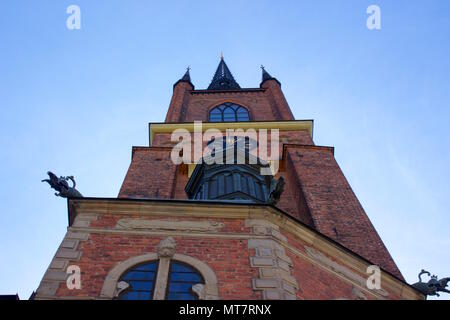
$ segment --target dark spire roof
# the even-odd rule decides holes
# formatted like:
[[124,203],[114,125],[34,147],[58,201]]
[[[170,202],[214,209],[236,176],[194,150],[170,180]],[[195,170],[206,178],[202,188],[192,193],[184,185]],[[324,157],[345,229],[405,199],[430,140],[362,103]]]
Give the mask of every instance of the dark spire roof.
[[223,55],[213,78],[210,85],[209,84],[208,90],[226,90],[241,89],[239,85],[235,80],[225,62],[223,57]]
[[190,67],[188,67],[184,75],[181,79],[182,81],[191,82],[190,73]]
[[262,74],[262,80],[261,84],[268,80],[274,80],[280,84],[281,85],[279,81],[274,77],[273,77],[266,71],[264,66],[262,65],[261,64]]
[[264,66],[261,66],[262,72],[262,82],[267,81],[265,80],[273,79],[273,77],[266,71]]
[[194,86],[191,81],[190,74],[190,67],[188,66],[186,71],[182,78],[175,83],[174,86],[175,87],[178,83],[182,82],[186,82],[190,84],[194,87]]

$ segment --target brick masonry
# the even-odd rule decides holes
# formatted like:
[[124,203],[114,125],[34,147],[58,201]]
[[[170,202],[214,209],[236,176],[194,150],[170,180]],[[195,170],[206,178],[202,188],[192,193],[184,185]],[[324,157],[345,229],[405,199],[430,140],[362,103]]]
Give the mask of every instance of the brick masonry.
[[[336,246],[325,238],[291,219],[287,215],[264,206],[249,209],[245,206],[225,206],[212,212],[213,207],[187,203],[171,206],[170,202],[159,202],[131,200],[125,203],[114,200],[102,200],[101,207],[95,199],[77,200],[77,205],[72,206],[76,217],[47,271],[38,289],[36,299],[104,299],[101,293],[110,272],[119,264],[131,258],[147,254],[156,254],[162,240],[171,236],[176,242],[176,254],[190,257],[208,265],[217,278],[218,299],[361,299],[401,299],[403,291],[410,290],[408,298],[416,293],[400,281],[387,274],[383,276],[390,280],[383,281],[383,292],[371,291],[364,287],[365,267],[370,265],[348,251],[334,252]],[[67,275],[65,271],[70,264],[81,268],[81,289],[68,289],[66,283]]]

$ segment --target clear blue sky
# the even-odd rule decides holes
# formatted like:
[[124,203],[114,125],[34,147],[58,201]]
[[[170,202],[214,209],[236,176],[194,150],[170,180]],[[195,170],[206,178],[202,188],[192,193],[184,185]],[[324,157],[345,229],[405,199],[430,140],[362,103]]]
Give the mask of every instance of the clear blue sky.
[[[50,169],[59,175],[75,175],[80,190],[85,196],[116,197],[128,167],[133,145],[148,145],[147,123],[163,121],[170,101],[172,86],[190,64],[192,80],[198,89],[207,87],[218,64],[221,50],[236,79],[242,87],[257,87],[260,82],[260,65],[264,64],[269,72],[281,81],[283,90],[296,118],[315,120],[315,144],[335,146],[337,160],[362,204],[407,280],[411,283],[416,281],[418,273],[422,267],[441,276],[450,276],[450,224],[448,202],[450,198],[450,110],[450,1],[381,1],[377,0],[317,1],[171,1],[3,0],[0,7],[0,105],[1,109],[0,198],[0,294],[17,292],[26,299],[37,286],[63,237],[67,226],[66,200],[55,197],[49,186],[40,182]],[[371,4],[379,4],[382,15],[382,30],[370,32],[366,27],[366,8]],[[72,3],[81,7],[81,30],[70,31],[66,27],[66,9]]]

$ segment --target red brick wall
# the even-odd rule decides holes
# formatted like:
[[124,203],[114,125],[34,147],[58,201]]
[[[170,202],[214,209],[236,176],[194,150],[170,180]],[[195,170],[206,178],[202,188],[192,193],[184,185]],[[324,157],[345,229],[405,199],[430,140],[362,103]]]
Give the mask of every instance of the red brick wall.
[[279,85],[276,81],[270,80],[264,83],[261,90],[252,90],[213,92],[209,91],[194,91],[189,83],[181,82],[176,85],[166,117],[165,122],[179,122],[208,121],[209,111],[216,106],[226,102],[231,102],[239,104],[245,107],[249,110],[251,121],[294,120],[292,113]]
[[119,198],[153,198],[170,199],[172,194],[172,190],[177,167],[172,162],[170,155],[171,148],[135,148],[133,154],[133,158],[119,193]]
[[[253,291],[251,279],[257,277],[257,269],[250,266],[247,240],[217,238],[189,237],[172,236],[176,241],[176,253],[190,256],[203,262],[213,269],[218,279],[219,295],[221,299],[261,299],[261,292]],[[78,249],[83,252],[80,261],[74,262],[81,268],[81,290],[68,290],[65,284],[61,284],[57,292],[57,296],[88,297],[98,297],[108,273],[115,265],[130,258],[148,253],[157,252],[157,245],[165,237],[141,235],[98,233],[93,232],[87,241],[81,243]],[[150,219],[134,215],[114,216],[106,214],[101,216],[98,220],[91,223],[92,228],[111,229],[121,217],[131,218]],[[244,226],[244,221],[227,219],[225,227],[221,232],[227,233],[244,233],[249,231]],[[152,216],[152,219],[178,220],[175,218]],[[183,221],[199,219],[183,218]],[[226,220],[214,219],[223,222]]]
[[[159,242],[168,236],[122,233],[101,232],[97,230],[110,230],[115,227],[119,219],[126,218],[147,220],[196,221],[204,221],[204,218],[192,217],[171,217],[167,216],[128,214],[119,215],[106,213],[99,215],[97,220],[93,220],[89,226],[92,230],[87,241],[81,241],[77,249],[82,253],[80,260],[69,263],[79,266],[81,271],[81,290],[69,290],[64,282],[60,284],[56,295],[60,297],[99,297],[107,274],[118,264],[131,258],[149,253],[156,253]],[[252,285],[252,279],[259,278],[258,268],[250,266],[250,257],[255,255],[255,249],[249,249],[246,237],[252,234],[252,229],[245,227],[245,220],[237,218],[214,218],[215,221],[224,223],[224,227],[218,233],[225,235],[243,235],[239,237],[203,237],[199,235],[184,236],[172,235],[176,242],[176,253],[186,255],[197,259],[208,265],[216,274],[218,282],[219,297],[224,300],[261,299],[262,295],[261,291],[254,291]],[[295,254],[287,249],[286,253],[293,263],[291,274],[298,282],[297,299],[356,299],[352,291],[354,287],[349,281],[344,279],[303,257]],[[312,245],[305,242],[292,233],[282,230],[282,234],[287,237],[287,243],[303,255],[308,256],[304,247]],[[350,271],[364,278],[368,275],[361,274],[350,266],[344,266]],[[400,298],[390,291],[389,299],[395,299]],[[321,252],[330,259],[332,258]],[[373,299],[371,295],[366,296]]]
[[401,274],[363,209],[329,149],[313,147],[297,147],[288,147],[287,152],[288,161],[294,169],[300,184],[298,188],[302,190],[305,198],[305,202],[309,210],[313,224],[317,230],[395,275],[402,278]]
[[169,108],[167,113],[165,122],[180,122],[180,117],[183,112],[183,107],[189,102],[189,98],[190,94],[189,93],[193,88],[192,84],[185,82],[178,82],[174,87],[173,95],[170,104]]
[[273,109],[277,111],[274,111],[279,114],[279,119],[286,120],[294,120],[294,117],[285,97],[282,91],[279,83],[275,80],[268,80],[262,83],[261,87],[266,89],[266,94],[270,104],[271,104]]

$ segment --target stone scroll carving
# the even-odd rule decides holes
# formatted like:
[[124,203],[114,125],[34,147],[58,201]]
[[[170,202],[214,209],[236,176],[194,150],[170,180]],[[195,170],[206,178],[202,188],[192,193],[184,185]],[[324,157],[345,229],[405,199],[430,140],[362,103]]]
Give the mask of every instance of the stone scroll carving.
[[192,286],[192,290],[197,296],[199,300],[205,300],[205,285],[203,284],[194,284],[196,285]]
[[154,220],[132,219],[120,219],[117,223],[116,228],[121,229],[141,230],[156,231],[173,231],[196,232],[207,232],[218,231],[224,227],[224,223],[215,221],[184,221],[162,220]]
[[120,294],[129,288],[130,288],[130,286],[127,282],[123,281],[119,281],[121,282],[118,282],[114,293],[114,298],[116,298],[120,296]]

